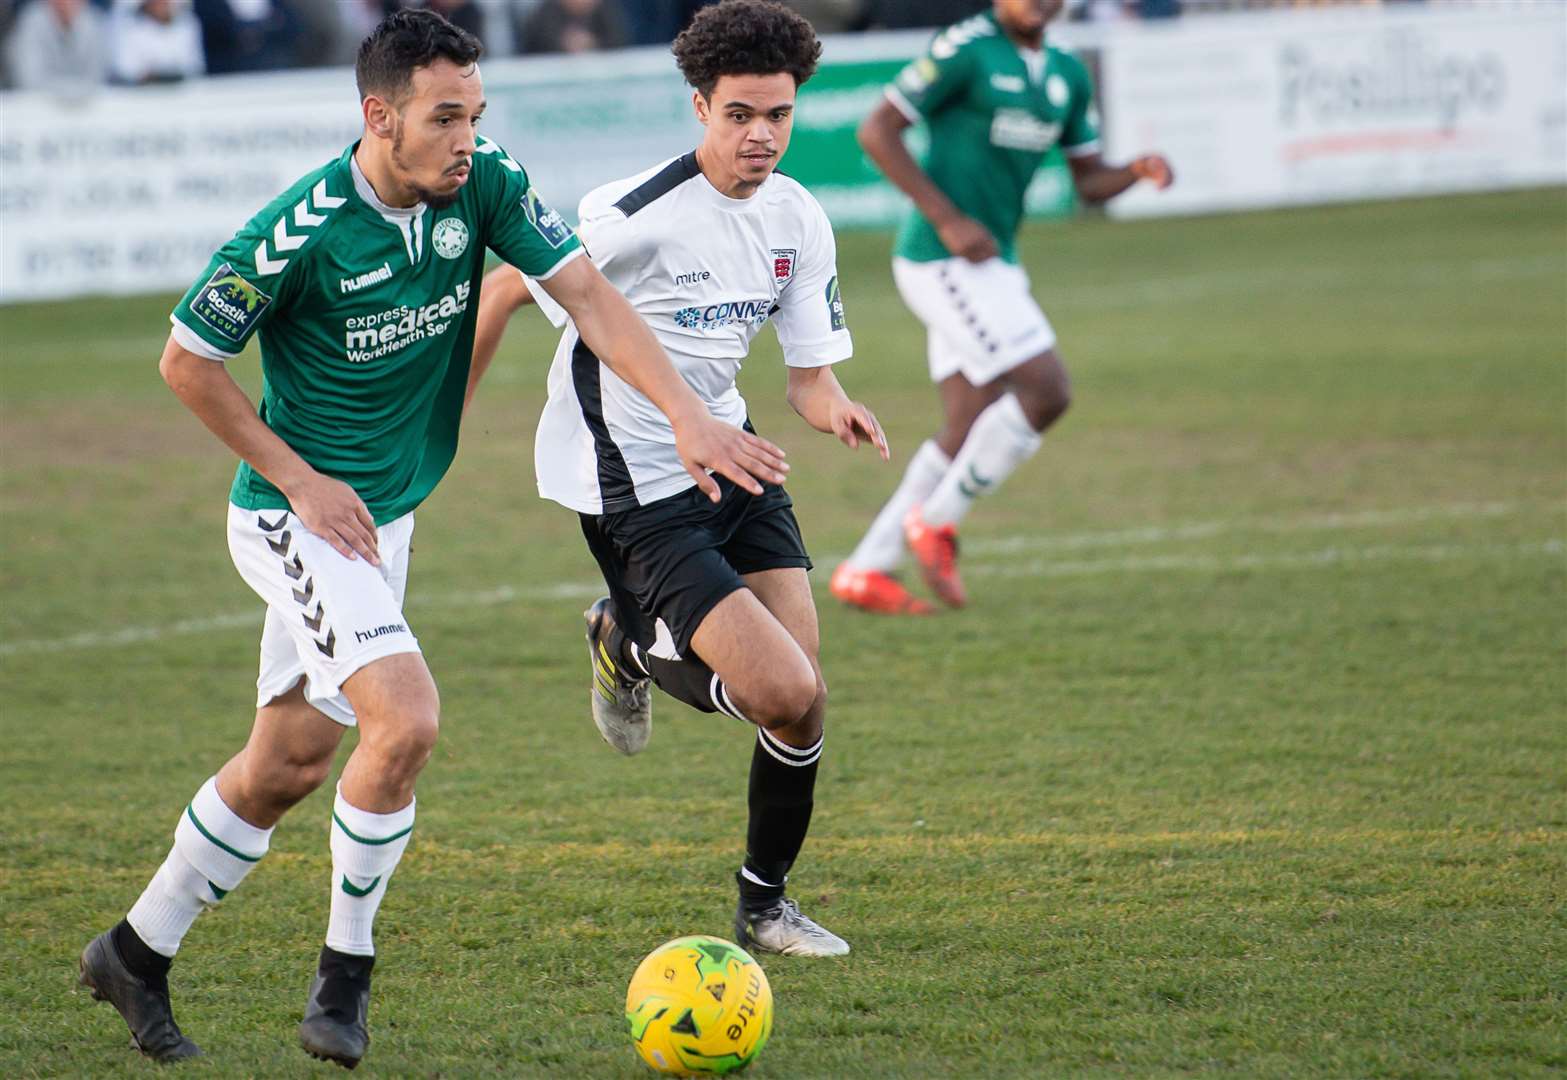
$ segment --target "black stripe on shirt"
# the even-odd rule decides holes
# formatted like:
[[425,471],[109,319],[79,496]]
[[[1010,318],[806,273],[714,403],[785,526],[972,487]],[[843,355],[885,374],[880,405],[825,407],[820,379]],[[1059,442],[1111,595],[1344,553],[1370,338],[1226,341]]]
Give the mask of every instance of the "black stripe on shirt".
[[628,218],[685,182],[699,175],[700,170],[694,151],[674,160],[652,177],[613,204]]
[[636,508],[639,504],[630,472],[620,448],[612,438],[604,418],[600,374],[600,361],[580,337],[572,352],[572,371],[573,383],[583,417],[595,440],[602,513],[613,513]]

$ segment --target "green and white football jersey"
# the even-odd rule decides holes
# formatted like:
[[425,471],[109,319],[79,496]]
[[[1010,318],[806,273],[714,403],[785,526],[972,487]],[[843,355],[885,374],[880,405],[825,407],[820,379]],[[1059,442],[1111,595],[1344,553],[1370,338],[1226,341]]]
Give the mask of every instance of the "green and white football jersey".
[[[1028,187],[1046,154],[1058,144],[1071,156],[1098,152],[1098,134],[1090,77],[1079,60],[1062,50],[1048,45],[1037,53],[1021,49],[1007,37],[992,13],[986,12],[944,29],[933,40],[927,53],[907,66],[885,93],[911,123],[928,123],[930,148],[922,165],[932,180],[963,212],[986,226],[993,234],[1005,260],[1016,263],[1015,242]],[[899,231],[894,254],[915,262],[951,258],[930,223],[916,210],[911,210]]]
[[[403,211],[382,205],[353,160],[356,143],[339,158],[302,178],[247,223],[218,253],[172,314],[175,340],[191,351],[218,360],[234,357],[259,333],[264,382],[258,415],[315,470],[349,483],[364,501],[379,526],[410,512],[434,489],[455,455],[487,248],[534,277],[547,278],[582,250],[578,239],[563,219],[540,200],[524,169],[492,141],[480,138],[471,173],[455,204],[437,211],[421,205]],[[242,461],[229,494],[233,503],[248,510],[289,508],[283,493]]]

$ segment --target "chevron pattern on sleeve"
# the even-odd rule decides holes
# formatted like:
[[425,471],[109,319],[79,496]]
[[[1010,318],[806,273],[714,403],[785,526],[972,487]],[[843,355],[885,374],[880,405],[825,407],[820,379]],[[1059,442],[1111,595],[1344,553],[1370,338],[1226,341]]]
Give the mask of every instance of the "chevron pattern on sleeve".
[[310,232],[326,222],[330,212],[344,205],[348,200],[328,194],[326,179],[322,178],[307,195],[292,208],[292,225],[296,231],[290,232],[290,215],[286,213],[279,218],[273,230],[270,246],[265,238],[255,248],[255,263],[257,271],[262,275],[271,276],[281,273],[289,264],[288,254],[298,250],[309,240]]

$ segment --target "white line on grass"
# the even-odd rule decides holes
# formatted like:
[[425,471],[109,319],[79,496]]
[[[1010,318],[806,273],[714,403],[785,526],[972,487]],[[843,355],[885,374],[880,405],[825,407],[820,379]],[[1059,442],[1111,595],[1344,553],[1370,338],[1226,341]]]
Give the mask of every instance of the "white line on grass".
[[1519,509],[1515,504],[1503,502],[1481,502],[1270,518],[1240,519],[1066,534],[1018,535],[963,543],[965,554],[1015,554],[1030,551],[1044,551],[1151,544],[1207,539],[1226,534],[1254,532],[1292,534],[1412,524],[1429,521],[1492,518],[1513,514]]
[[1439,544],[1406,546],[1386,545],[1355,547],[1331,547],[1312,551],[1273,555],[1206,556],[1200,555],[1160,555],[1072,561],[1040,560],[1009,564],[980,564],[964,568],[968,577],[1063,577],[1126,573],[1199,571],[1218,573],[1239,573],[1263,570],[1307,569],[1375,562],[1437,562],[1467,559],[1506,561],[1545,555],[1556,556],[1567,554],[1567,543],[1558,539],[1514,544]]
[[[1080,560],[1038,559],[1022,562],[967,562],[964,573],[973,577],[1058,577],[1151,572],[1236,572],[1341,566],[1388,561],[1432,562],[1471,558],[1500,561],[1567,554],[1567,544],[1555,539],[1513,544],[1454,544],[1339,546],[1299,553],[1226,555],[1176,554]],[[968,554],[1001,555],[1114,546],[1152,545],[1191,540],[1204,540],[1230,533],[1260,532],[1285,535],[1459,519],[1492,518],[1514,513],[1519,508],[1509,503],[1473,503],[1281,518],[1245,519],[1068,534],[1003,537],[967,545]],[[252,627],[259,631],[263,614],[259,607],[247,611],[51,638],[30,639],[0,643],[0,657],[79,649],[113,648],[216,631]],[[508,603],[589,600],[603,593],[603,584],[595,580],[532,586],[501,586],[484,590],[438,594],[409,600],[410,610],[500,606]],[[843,556],[822,556],[818,562],[831,567]]]

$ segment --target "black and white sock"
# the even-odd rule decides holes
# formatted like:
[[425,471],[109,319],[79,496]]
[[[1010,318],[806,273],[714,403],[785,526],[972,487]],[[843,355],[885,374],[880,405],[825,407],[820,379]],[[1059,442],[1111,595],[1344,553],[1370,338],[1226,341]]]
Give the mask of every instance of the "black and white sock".
[[628,640],[624,649],[633,670],[639,670],[653,679],[654,683],[667,694],[703,712],[719,712],[746,723],[750,721],[734,703],[722,679],[707,665],[697,658],[668,659],[651,655]]
[[788,874],[806,838],[813,807],[814,785],[825,738],[806,748],[789,747],[763,728],[758,728],[750,775],[748,799],[749,813],[746,859],[737,876],[743,906],[750,911],[766,910],[783,897]]

